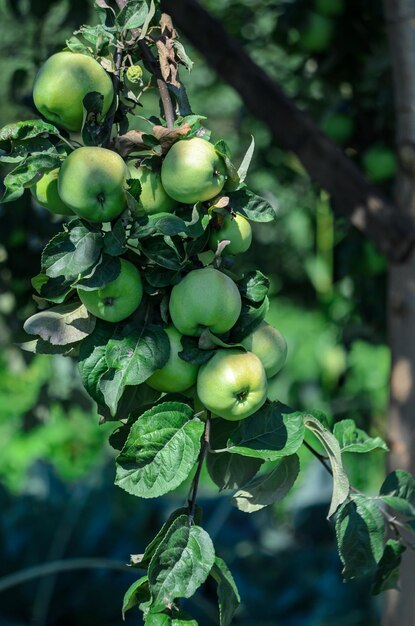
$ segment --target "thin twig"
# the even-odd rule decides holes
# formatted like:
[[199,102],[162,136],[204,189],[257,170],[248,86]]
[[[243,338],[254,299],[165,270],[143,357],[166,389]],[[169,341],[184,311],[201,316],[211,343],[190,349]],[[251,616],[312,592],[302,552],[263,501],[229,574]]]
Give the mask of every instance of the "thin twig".
[[[137,38],[140,36],[140,29],[132,29],[131,32],[136,40],[141,51],[142,57],[147,63],[149,69],[156,79],[164,111],[166,122],[168,128],[173,128],[175,118],[173,105],[167,85],[161,74],[160,66],[145,41]],[[121,11],[126,6],[126,0],[116,0],[117,5]]]
[[120,562],[109,559],[101,558],[78,558],[74,559],[60,560],[45,563],[22,570],[10,575],[0,578],[0,593],[5,591],[13,587],[37,578],[61,572],[84,569],[101,569],[116,570],[126,572],[135,572],[132,568]]
[[204,432],[202,438],[201,449],[199,455],[198,464],[192,485],[191,494],[188,501],[188,505],[189,511],[188,515],[190,524],[192,523],[194,518],[198,490],[202,467],[209,447],[210,439],[210,427],[211,423],[210,412],[209,412],[206,420]]
[[147,62],[149,68],[155,76],[161,99],[166,120],[167,128],[173,128],[175,118],[173,105],[167,85],[161,74],[160,66],[145,41],[141,40],[138,43],[144,60]]
[[305,441],[303,442],[305,446],[317,459],[324,467],[333,478],[333,472],[325,457],[312,447],[308,442]]

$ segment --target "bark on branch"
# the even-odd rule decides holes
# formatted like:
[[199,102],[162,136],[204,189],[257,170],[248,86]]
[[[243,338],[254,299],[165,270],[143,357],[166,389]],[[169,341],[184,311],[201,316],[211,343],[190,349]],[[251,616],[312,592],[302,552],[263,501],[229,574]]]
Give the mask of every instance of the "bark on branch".
[[312,120],[294,104],[260,67],[256,65],[240,45],[227,34],[218,20],[214,18],[194,0],[182,0],[178,3],[171,0],[162,0],[162,8],[173,17],[176,26],[183,34],[203,55],[207,61],[227,83],[234,87],[252,113],[268,126],[279,146],[296,154],[312,178],[329,192],[337,209],[347,217],[351,223],[373,241],[377,248],[393,262],[402,262],[413,248],[415,241],[415,224],[409,216],[403,214],[373,185],[368,182],[356,166],[323,134]]

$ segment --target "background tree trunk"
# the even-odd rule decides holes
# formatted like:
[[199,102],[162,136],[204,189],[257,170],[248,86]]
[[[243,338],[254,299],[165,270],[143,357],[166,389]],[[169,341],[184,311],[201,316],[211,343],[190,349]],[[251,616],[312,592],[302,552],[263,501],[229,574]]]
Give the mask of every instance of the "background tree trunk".
[[[389,276],[389,327],[392,361],[388,433],[391,449],[389,460],[390,469],[402,468],[415,474],[415,267],[415,257],[413,253],[404,265],[390,267]],[[395,90],[396,122],[396,139],[400,165],[396,188],[396,203],[399,210],[415,221],[415,0],[384,0],[385,14],[389,35]],[[409,550],[404,559],[401,578],[401,593],[395,591],[387,593],[383,622],[384,626],[409,626],[414,623],[415,609],[415,556]]]

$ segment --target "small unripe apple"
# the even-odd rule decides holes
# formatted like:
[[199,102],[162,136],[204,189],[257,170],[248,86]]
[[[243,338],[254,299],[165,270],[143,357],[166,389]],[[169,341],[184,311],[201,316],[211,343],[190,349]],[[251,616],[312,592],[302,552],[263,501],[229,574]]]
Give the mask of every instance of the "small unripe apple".
[[143,294],[143,288],[141,276],[137,268],[130,262],[121,258],[121,268],[119,276],[103,288],[91,291],[87,291],[82,289],[78,289],[78,295],[81,301],[90,313],[97,317],[106,321],[116,323],[128,317],[137,309],[141,302]]
[[55,214],[64,215],[74,215],[73,211],[61,199],[58,192],[58,180],[59,168],[56,168],[48,172],[45,172],[35,185],[30,188],[33,196],[39,204]]
[[267,395],[267,380],[264,368],[259,358],[251,352],[245,352],[235,349],[221,349],[205,364],[201,366],[197,379],[197,393],[203,405],[214,414],[228,420],[234,421],[241,420],[255,413],[265,402]]
[[341,145],[348,141],[353,134],[354,130],[354,121],[350,116],[344,113],[333,113],[324,119],[321,125],[323,132],[335,142]]
[[129,169],[129,176],[134,179],[139,179],[141,186],[141,192],[138,204],[138,215],[150,215],[160,213],[172,213],[178,204],[177,201],[172,198],[167,194],[162,185],[160,173],[145,166],[137,165],[137,159],[131,159],[126,162]]
[[[223,223],[219,229],[213,228],[210,236],[209,243],[211,250],[216,251],[219,241],[229,240],[230,242],[226,247],[224,252],[230,254],[234,255],[245,252],[249,249],[252,241],[252,230],[249,221],[239,213],[234,217],[228,213],[223,219]],[[218,218],[221,220],[222,216]]]
[[222,272],[212,267],[207,267],[190,271],[172,290],[169,305],[170,316],[174,325],[182,334],[192,336],[199,336],[206,328],[210,329],[213,333],[220,334],[227,332],[236,323],[241,311],[241,298],[238,288],[232,279]]
[[126,77],[131,83],[135,84],[140,83],[143,75],[143,71],[140,65],[134,65],[133,66],[129,66],[126,72]]
[[70,131],[80,131],[82,126],[84,113],[83,106],[83,99],[89,92],[98,92],[103,95],[103,116],[107,113],[113,101],[114,93],[112,81],[101,65],[93,58],[83,54],[64,51],[52,55],[41,67],[35,79],[33,91],[33,98],[36,107],[43,116],[51,122]]
[[119,216],[124,210],[126,203],[125,189],[129,171],[121,156],[110,150],[98,147],[82,147],[73,151],[65,160],[60,169],[58,180],[58,189],[61,199],[79,216],[93,222],[108,222]]
[[179,357],[179,353],[183,348],[181,342],[182,336],[173,325],[163,329],[168,335],[170,346],[170,355],[166,364],[160,369],[155,371],[150,378],[146,380],[146,384],[155,389],[164,392],[183,392],[193,386],[196,382],[199,366],[193,364],[185,361]]
[[384,146],[373,146],[367,150],[363,157],[363,167],[368,178],[373,182],[380,183],[387,181],[395,176],[397,169],[397,158],[394,152],[390,149]]
[[328,17],[315,13],[310,13],[308,17],[308,22],[301,36],[300,42],[303,49],[309,52],[322,52],[327,49],[332,39],[334,32],[334,22]]
[[187,140],[183,139],[173,144],[164,159],[161,171],[161,178],[163,186],[167,194],[179,202],[186,204],[193,204],[199,201],[207,201],[221,192],[226,180],[226,165],[211,143],[203,139],[195,137]]
[[285,363],[287,354],[287,345],[285,339],[279,331],[263,320],[257,328],[240,342],[247,350],[255,354],[261,361],[266,372],[267,378],[271,378],[279,372]]

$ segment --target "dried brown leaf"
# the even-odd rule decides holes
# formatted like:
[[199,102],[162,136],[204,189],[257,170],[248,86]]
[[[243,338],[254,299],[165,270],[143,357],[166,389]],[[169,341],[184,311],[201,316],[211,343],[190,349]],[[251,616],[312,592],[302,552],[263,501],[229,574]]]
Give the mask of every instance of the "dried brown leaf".
[[160,21],[161,34],[166,37],[172,39],[177,38],[177,33],[173,25],[172,21],[171,16],[165,13],[162,13]]
[[166,39],[165,42],[160,39],[156,41],[156,46],[158,51],[160,68],[163,79],[167,82],[178,88],[181,86],[177,78],[178,70],[178,65],[176,61],[172,39]]
[[126,133],[115,138],[112,142],[110,148],[120,154],[120,156],[125,157],[131,153],[135,151],[146,150],[152,149],[152,146],[147,145],[142,136],[146,134],[141,131],[131,130]]
[[161,126],[153,126],[153,134],[160,143],[162,150],[162,155],[166,154],[169,149],[175,142],[189,133],[191,129],[190,125],[186,123],[181,126],[177,128],[169,129],[165,127]]

